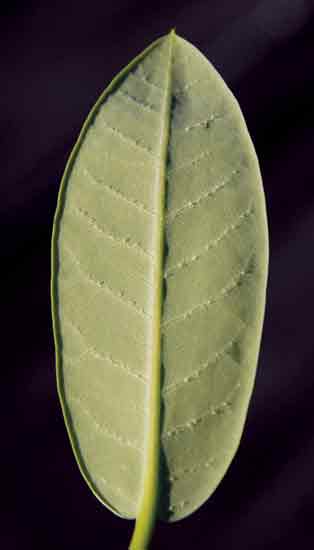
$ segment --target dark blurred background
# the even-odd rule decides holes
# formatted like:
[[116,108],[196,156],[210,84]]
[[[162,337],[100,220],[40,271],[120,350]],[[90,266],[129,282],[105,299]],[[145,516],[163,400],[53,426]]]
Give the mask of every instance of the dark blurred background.
[[0,550],[71,550],[126,549],[134,524],[118,518],[99,504],[82,479],[72,455],[56,393],[53,338],[50,309],[50,239],[59,186],[64,167],[83,122],[97,98],[117,72],[152,41],[175,26],[177,33],[191,41],[212,61],[239,100],[260,160],[268,211],[270,238],[270,270],[265,324],[256,383],[240,448],[223,481],[208,502],[189,518],[175,524],[157,526],[152,550],[170,549],[251,550],[314,549],[314,342],[313,325],[314,285],[314,3],[306,0],[244,0],[148,1],[78,2],[57,0],[53,2],[13,1],[0,7],[0,116],[2,299],[1,423],[0,484],[1,505]]

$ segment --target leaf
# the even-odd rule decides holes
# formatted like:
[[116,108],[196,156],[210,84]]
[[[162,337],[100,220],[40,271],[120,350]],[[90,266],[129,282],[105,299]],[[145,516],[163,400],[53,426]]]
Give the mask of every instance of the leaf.
[[197,49],[173,32],[154,43],[122,70],[100,97],[87,119],[65,169],[54,224],[52,246],[52,298],[58,389],[69,437],[81,472],[95,495],[117,515],[138,519],[131,549],[147,547],[156,515],[167,521],[175,521],[189,515],[208,499],[224,475],[239,445],[254,381],[264,314],[268,261],[268,241],[265,203],[258,161],[237,101],[213,67]]

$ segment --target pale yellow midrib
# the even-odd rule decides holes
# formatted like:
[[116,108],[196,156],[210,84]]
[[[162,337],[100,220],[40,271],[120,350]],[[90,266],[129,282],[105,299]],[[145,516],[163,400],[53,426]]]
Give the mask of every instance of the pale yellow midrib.
[[130,550],[144,550],[151,536],[156,518],[159,493],[160,445],[161,378],[161,332],[163,297],[163,271],[164,249],[165,213],[166,168],[168,149],[170,113],[171,85],[171,68],[174,30],[169,35],[169,57],[164,99],[164,106],[162,112],[162,122],[160,132],[160,142],[159,169],[157,169],[156,179],[157,211],[156,221],[153,232],[153,246],[156,262],[153,266],[152,277],[153,288],[151,336],[151,349],[150,362],[151,372],[149,379],[147,406],[148,413],[145,437],[143,488],[139,506],[135,529],[130,546]]

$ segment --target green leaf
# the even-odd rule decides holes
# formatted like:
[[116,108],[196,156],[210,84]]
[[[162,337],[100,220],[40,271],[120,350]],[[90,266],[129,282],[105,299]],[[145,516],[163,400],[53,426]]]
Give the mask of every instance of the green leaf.
[[154,43],[122,70],[100,97],[87,119],[65,169],[54,224],[52,244],[52,303],[57,365],[58,389],[69,437],[81,472],[95,495],[112,511],[126,518],[138,518],[131,549],[147,548],[156,516],[167,521],[179,520],[196,510],[207,500],[223,477],[239,445],[254,381],[264,315],[268,262],[268,239],[265,203],[258,161],[237,101],[215,69],[195,47],[172,32]]

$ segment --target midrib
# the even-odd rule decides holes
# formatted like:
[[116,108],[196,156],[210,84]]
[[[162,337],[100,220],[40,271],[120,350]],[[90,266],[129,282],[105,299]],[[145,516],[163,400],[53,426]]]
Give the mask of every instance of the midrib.
[[149,365],[150,369],[147,405],[148,417],[146,427],[146,437],[144,453],[144,466],[143,486],[136,523],[135,529],[130,546],[130,550],[143,550],[150,539],[156,518],[159,492],[160,446],[161,379],[161,329],[163,298],[163,279],[165,208],[166,178],[166,170],[169,135],[171,96],[171,71],[174,30],[169,35],[169,54],[165,88],[161,118],[158,164],[156,175],[156,208],[157,214],[153,231],[153,239],[154,263],[152,267],[152,286],[153,290],[152,301],[151,345]]

